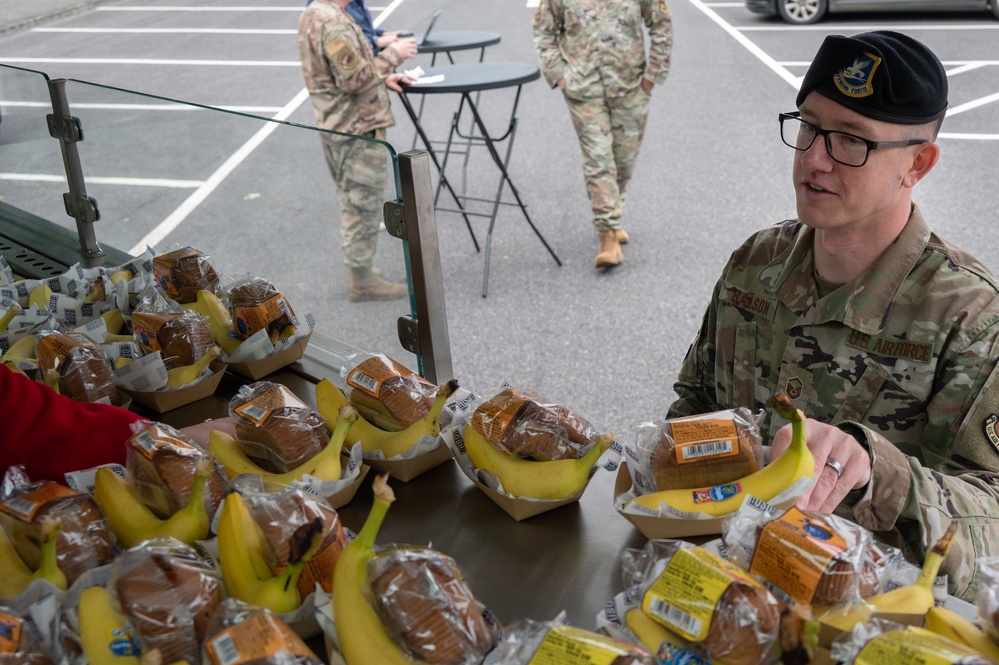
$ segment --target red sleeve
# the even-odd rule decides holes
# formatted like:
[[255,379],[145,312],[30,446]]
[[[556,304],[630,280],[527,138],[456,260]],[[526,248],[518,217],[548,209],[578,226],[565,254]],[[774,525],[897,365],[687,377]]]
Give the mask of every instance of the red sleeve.
[[139,415],[115,406],[96,403],[81,403],[58,394],[46,385],[12,371],[7,366],[0,366],[0,404],[4,413],[0,439],[0,475],[12,466],[23,465],[32,480],[52,480],[65,483],[64,473],[90,468],[101,464],[125,462],[125,443],[131,435],[130,424],[143,418]]

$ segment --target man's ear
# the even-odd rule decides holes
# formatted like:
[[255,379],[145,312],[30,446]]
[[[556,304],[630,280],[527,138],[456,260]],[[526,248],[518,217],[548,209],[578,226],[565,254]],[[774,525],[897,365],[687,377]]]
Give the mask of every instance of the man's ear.
[[915,146],[915,153],[910,167],[903,179],[903,185],[907,187],[911,188],[930,172],[940,158],[940,147],[935,141]]

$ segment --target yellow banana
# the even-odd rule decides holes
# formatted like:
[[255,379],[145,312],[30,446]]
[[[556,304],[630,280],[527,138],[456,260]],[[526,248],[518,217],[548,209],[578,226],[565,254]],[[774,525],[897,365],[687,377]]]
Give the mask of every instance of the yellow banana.
[[21,307],[16,303],[12,302],[10,306],[2,317],[0,317],[0,332],[5,331],[16,314],[21,311]]
[[112,343],[116,342],[120,343],[135,342],[136,340],[135,336],[133,335],[110,333],[108,333],[105,338],[105,342]]
[[297,561],[290,562],[280,574],[261,573],[260,563],[264,560],[261,549],[265,544],[265,539],[260,527],[253,519],[239,492],[231,492],[224,500],[218,526],[218,549],[223,580],[227,594],[232,597],[279,614],[290,613],[300,606],[302,598],[298,588],[298,580],[304,567],[321,543],[321,525],[317,524],[309,547]]
[[216,295],[210,291],[202,289],[198,291],[196,302],[183,304],[183,308],[197,312],[206,317],[215,343],[225,351],[227,355],[232,355],[242,342],[236,334],[230,312]]
[[780,456],[765,467],[734,482],[717,486],[688,489],[663,490],[638,496],[631,502],[654,512],[659,512],[661,504],[670,512],[691,513],[703,513],[714,516],[722,516],[733,512],[739,508],[748,494],[766,502],[802,478],[814,476],[814,459],[805,442],[805,416],[800,410],[794,407],[785,395],[779,394],[770,399],[770,404],[780,416],[792,422],[792,437],[790,445]]
[[[345,444],[348,449],[359,441],[365,454],[380,450],[385,458],[389,459],[407,452],[420,440],[425,437],[436,438],[440,432],[440,415],[447,400],[459,386],[454,379],[439,387],[432,406],[425,416],[408,427],[400,431],[388,431],[380,429],[360,416],[347,432]],[[350,404],[342,391],[326,378],[316,385],[317,410],[326,419],[328,424],[335,421],[335,417],[340,408]]]
[[167,387],[180,387],[188,384],[194,381],[209,364],[219,356],[221,350],[216,346],[213,347],[192,364],[167,370]]
[[101,315],[104,320],[106,329],[108,335],[115,335],[120,333],[124,326],[124,319],[121,310],[117,308],[115,308]]
[[129,619],[115,608],[112,596],[105,587],[94,586],[83,589],[79,601],[80,636],[84,653],[90,665],[140,665],[140,647],[137,637]]
[[37,360],[35,348],[35,336],[32,334],[28,334],[14,343],[2,357],[3,362],[12,362],[18,360]]
[[413,665],[413,661],[402,651],[385,629],[376,611],[365,595],[367,564],[374,554],[374,544],[379,529],[389,508],[395,497],[387,482],[387,474],[382,473],[375,477],[372,485],[374,498],[370,512],[361,530],[353,541],[346,545],[337,560],[333,575],[333,605],[337,637],[341,653],[347,665]]
[[29,295],[29,307],[33,305],[40,310],[48,310],[51,298],[53,294],[51,287],[47,283],[42,283],[33,289]]
[[56,541],[62,526],[61,521],[44,517],[41,526],[43,540],[40,546],[40,565],[36,571],[31,571],[21,558],[5,529],[0,525],[0,598],[12,598],[21,594],[36,579],[45,579],[61,590],[67,589],[67,579],[57,564],[57,555]]
[[356,416],[356,410],[348,406],[340,409],[329,443],[318,453],[295,468],[285,473],[272,473],[261,468],[244,453],[235,439],[222,431],[214,430],[210,432],[208,450],[217,457],[224,467],[229,478],[245,473],[252,473],[277,484],[288,485],[299,480],[306,474],[327,481],[339,480],[342,474],[341,455],[344,439]]
[[[687,651],[682,645],[682,640],[676,635],[650,617],[642,610],[636,607],[629,610],[625,615],[625,624],[635,635],[646,649],[653,655],[672,655],[680,651]],[[714,663],[701,658],[695,662]]]
[[912,614],[925,615],[934,605],[933,585],[950,548],[958,527],[957,522],[951,522],[946,532],[926,554],[919,577],[914,583],[879,594],[845,608],[832,608],[824,612],[820,617],[821,621],[845,631],[850,630],[858,623],[868,620],[874,612]]
[[130,363],[135,359],[131,358],[128,358],[121,356],[114,359],[113,368],[116,370]]
[[195,541],[206,538],[210,529],[210,519],[205,507],[205,488],[213,465],[209,458],[201,459],[196,468],[191,492],[187,505],[166,519],[159,518],[139,499],[128,482],[106,467],[99,468],[95,477],[94,498],[107,516],[109,526],[124,547],[129,548],[144,540],[160,536],[172,536],[193,547]]
[[925,616],[925,627],[935,633],[970,648],[994,662],[999,663],[999,646],[983,631],[971,621],[950,609],[943,607],[934,606],[929,609]]
[[600,456],[613,443],[613,435],[599,435],[597,442],[581,458],[549,461],[519,459],[503,453],[490,443],[470,425],[463,429],[463,444],[469,458],[475,466],[493,473],[501,482],[505,491],[515,496],[549,500],[558,500],[574,495],[584,487],[589,477],[590,471]]
[[112,284],[116,284],[120,281],[128,282],[132,280],[133,276],[130,270],[126,269],[122,269],[110,274],[109,276],[109,280]]
[[48,369],[44,371],[44,382],[53,390],[58,394],[60,393],[60,386],[59,388],[60,377],[59,373],[54,369]]

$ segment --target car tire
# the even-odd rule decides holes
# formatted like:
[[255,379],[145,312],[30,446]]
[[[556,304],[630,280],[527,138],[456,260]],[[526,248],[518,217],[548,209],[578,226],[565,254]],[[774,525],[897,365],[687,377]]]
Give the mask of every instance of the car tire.
[[[828,6],[828,0],[775,0],[778,14],[786,23],[801,25],[813,24],[821,20],[827,12]],[[991,0],[992,4],[998,2],[999,0]]]

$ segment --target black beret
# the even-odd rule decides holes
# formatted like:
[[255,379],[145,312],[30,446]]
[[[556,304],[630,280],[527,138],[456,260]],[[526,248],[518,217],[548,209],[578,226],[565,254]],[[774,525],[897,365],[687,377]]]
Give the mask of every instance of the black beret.
[[873,31],[852,36],[832,35],[826,37],[804,77],[796,99],[798,108],[810,92],[815,91],[850,109],[870,118],[898,124],[913,125],[931,122],[943,116],[947,108],[948,83],[944,67],[935,54],[922,43],[906,35],[890,31]]

